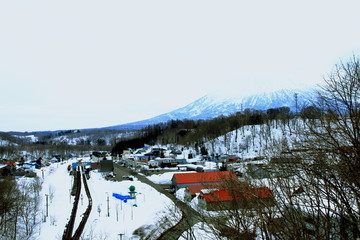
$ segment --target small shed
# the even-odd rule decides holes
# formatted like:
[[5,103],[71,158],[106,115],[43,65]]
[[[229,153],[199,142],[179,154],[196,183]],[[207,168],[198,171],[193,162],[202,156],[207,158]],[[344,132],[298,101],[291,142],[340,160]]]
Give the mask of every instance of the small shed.
[[223,162],[237,162],[239,159],[239,157],[235,155],[230,155],[224,154],[226,155],[221,155],[220,157],[220,161]]
[[111,160],[101,160],[99,164],[99,172],[113,172],[114,168],[113,161]]
[[246,166],[248,167],[247,172],[248,175],[255,179],[259,179],[270,178],[271,174],[270,173],[263,165],[249,164]]
[[91,162],[91,169],[99,169],[99,162]]

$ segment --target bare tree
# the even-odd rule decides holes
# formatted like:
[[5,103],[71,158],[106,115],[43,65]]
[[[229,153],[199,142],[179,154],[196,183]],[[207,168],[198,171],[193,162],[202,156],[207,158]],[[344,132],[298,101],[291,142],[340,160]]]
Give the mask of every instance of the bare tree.
[[9,179],[5,179],[1,181],[0,188],[0,239],[11,239],[14,231],[15,226],[14,223],[15,219],[15,215],[14,213],[16,208],[17,200],[17,196],[18,192],[17,191],[16,184],[13,180]]
[[18,181],[8,180],[2,181],[0,192],[0,203],[1,208],[0,217],[0,239],[32,239],[35,233],[37,232],[40,220],[39,215],[39,207],[40,197],[38,191],[40,190],[39,183],[35,178],[33,181]]
[[280,178],[276,185],[283,200],[282,206],[278,205],[282,228],[277,234],[278,239],[281,235],[285,239],[291,235],[310,239],[356,239],[360,237],[360,215],[359,211],[360,203],[360,174],[358,170],[360,166],[360,68],[359,59],[353,57],[349,62],[336,65],[335,70],[325,79],[325,83],[318,92],[318,98],[314,105],[306,108],[302,113],[304,125],[297,133],[298,140],[293,147],[301,151],[292,151],[290,158],[301,159],[297,171],[293,172],[295,176],[291,181],[285,182]]

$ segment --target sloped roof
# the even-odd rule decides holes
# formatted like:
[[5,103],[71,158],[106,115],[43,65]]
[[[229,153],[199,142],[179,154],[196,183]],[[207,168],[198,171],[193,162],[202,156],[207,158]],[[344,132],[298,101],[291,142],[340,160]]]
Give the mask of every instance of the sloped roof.
[[222,171],[218,172],[211,172],[191,173],[175,173],[172,178],[175,178],[177,184],[183,184],[204,183],[211,183],[224,182],[237,179],[237,177],[235,173],[231,171]]
[[242,191],[235,192],[231,192],[225,189],[218,190],[207,193],[201,193],[201,195],[207,203],[208,202],[230,201],[235,199],[237,200],[246,200],[259,199],[263,199],[272,198],[273,194],[271,190],[267,187],[263,187],[261,188],[247,188]]
[[225,184],[227,185],[221,184],[206,184],[192,185],[188,185],[186,188],[186,189],[193,197],[196,193],[205,192],[203,193],[216,190],[225,189],[225,188],[229,190],[229,188],[234,189],[240,189],[237,191],[242,191],[240,190],[248,187],[248,184],[245,182],[241,182],[233,181],[235,182],[231,182],[231,185]]
[[0,168],[4,168],[8,166],[9,165],[1,164],[0,163]]
[[16,162],[2,162],[2,164],[9,166],[17,167],[15,166],[17,165]]
[[199,192],[203,189],[221,189],[221,186],[218,184],[206,184],[204,185],[201,184],[197,185],[191,185],[187,186],[187,190],[190,194],[190,195],[194,196],[197,193],[201,193]]

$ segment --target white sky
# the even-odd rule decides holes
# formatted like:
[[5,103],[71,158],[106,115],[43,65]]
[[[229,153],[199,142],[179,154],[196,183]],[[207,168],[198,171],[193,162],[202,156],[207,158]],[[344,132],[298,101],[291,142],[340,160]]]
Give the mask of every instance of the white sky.
[[1,1],[0,9],[0,131],[22,131],[72,129],[111,126],[150,118],[184,106],[208,93],[219,92],[243,95],[259,91],[298,87],[322,82],[323,77],[327,75],[340,60],[347,61],[353,55],[358,56],[360,48],[360,36],[358,10],[360,6],[360,1],[309,1],[279,1],[275,0],[243,1],[238,0],[230,1],[194,0],[170,1],[166,0],[110,1],[61,1]]

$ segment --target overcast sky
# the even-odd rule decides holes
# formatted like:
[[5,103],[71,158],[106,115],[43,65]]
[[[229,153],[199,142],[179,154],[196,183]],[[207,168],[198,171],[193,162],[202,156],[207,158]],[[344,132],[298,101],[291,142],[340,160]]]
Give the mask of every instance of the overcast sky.
[[306,0],[298,1],[259,0],[255,1],[200,0],[162,1],[152,0],[78,1],[21,0],[0,2],[0,131],[21,131],[75,129],[111,126],[150,118],[180,108],[209,93],[219,92],[240,95],[283,88],[295,88],[320,83],[340,60],[347,62],[353,54],[358,56],[360,48],[359,1]]

